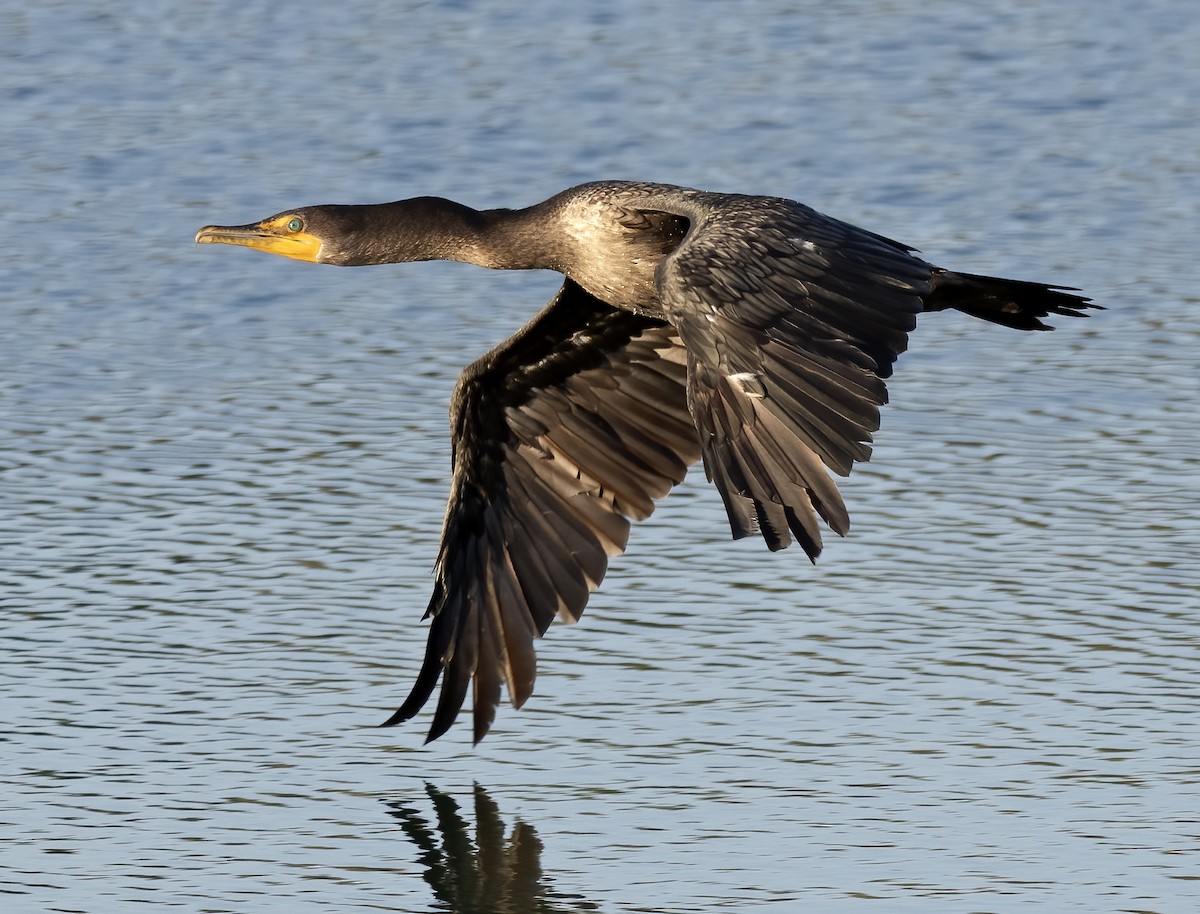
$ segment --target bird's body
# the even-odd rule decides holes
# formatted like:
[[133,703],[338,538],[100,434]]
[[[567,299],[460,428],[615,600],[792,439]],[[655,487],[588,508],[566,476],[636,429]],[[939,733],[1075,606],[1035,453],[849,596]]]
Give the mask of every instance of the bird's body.
[[556,616],[574,622],[605,572],[608,558],[624,550],[630,521],[644,519],[698,459],[721,493],[735,538],[759,532],[773,551],[796,539],[813,560],[821,550],[820,517],[839,535],[848,530],[848,514],[828,469],[843,475],[868,456],[891,369],[920,313],[952,308],[1017,329],[1048,329],[1041,319],[1051,314],[1077,316],[1094,304],[1059,287],[947,271],[928,264],[907,247],[781,198],[712,193],[667,185],[601,181],[573,188],[527,209],[478,211],[434,197],[374,205],[302,207],[246,226],[207,226],[196,240],[244,245],[298,259],[346,265],[450,259],[501,269],[552,269],[566,276],[560,292],[526,327],[463,371],[451,403],[453,479],[428,616],[433,620],[425,660],[413,691],[389,724],[413,717],[443,680],[429,740],[446,731],[474,686],[474,740],[479,741],[492,724],[503,681],[516,707],[531,695],[535,674],[533,644]]

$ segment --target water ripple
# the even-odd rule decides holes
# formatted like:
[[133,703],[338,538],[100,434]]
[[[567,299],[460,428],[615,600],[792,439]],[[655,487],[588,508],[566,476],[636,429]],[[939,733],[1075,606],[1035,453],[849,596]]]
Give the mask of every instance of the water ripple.
[[[306,10],[225,3],[98,10],[57,2],[27,4],[5,18],[11,47],[0,59],[4,250],[0,296],[0,589],[7,648],[0,693],[6,911],[124,911],[137,904],[193,910],[469,910],[468,898],[555,911],[921,910],[1190,911],[1196,907],[1200,668],[1200,452],[1196,240],[1196,22],[1166,5],[1105,4],[786,6],[733,17],[720,4],[675,7],[349,3]],[[463,732],[422,748],[420,728],[378,730],[417,668],[449,468],[446,404],[460,365],[515,329],[555,289],[554,276],[477,273],[455,264],[340,272],[191,248],[195,227],[316,199],[378,200],[434,191],[484,206],[529,203],[575,181],[618,175],[801,196],[823,209],[924,247],[939,263],[1081,285],[1110,309],[1052,334],[1016,335],[944,314],[924,322],[899,366],[873,461],[844,483],[854,527],[812,566],[800,555],[729,540],[719,498],[697,470],[634,535],[578,626],[555,626],[539,646],[538,694],[472,751]]]

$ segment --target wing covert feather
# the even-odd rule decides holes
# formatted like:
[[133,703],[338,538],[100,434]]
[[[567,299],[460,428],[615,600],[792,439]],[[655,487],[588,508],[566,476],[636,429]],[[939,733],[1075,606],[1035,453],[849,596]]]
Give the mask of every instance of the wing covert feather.
[[792,201],[722,195],[719,206],[705,206],[705,194],[693,193],[661,207],[691,220],[691,228],[681,244],[659,267],[658,286],[668,320],[678,329],[689,357],[688,402],[701,438],[705,471],[721,491],[735,539],[758,531],[772,550],[785,548],[794,536],[814,561],[822,548],[818,516],[840,535],[847,531],[850,518],[828,470],[843,475],[870,456],[872,436],[879,426],[879,407],[888,400],[884,380],[903,349],[930,286],[931,269],[905,246],[825,216]]

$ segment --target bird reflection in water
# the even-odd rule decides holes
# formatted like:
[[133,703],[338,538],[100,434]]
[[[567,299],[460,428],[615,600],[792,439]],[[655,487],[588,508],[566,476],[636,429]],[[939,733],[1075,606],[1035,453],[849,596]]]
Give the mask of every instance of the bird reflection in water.
[[498,807],[481,785],[474,785],[475,839],[473,843],[455,799],[426,783],[426,792],[432,802],[437,821],[434,828],[413,809],[400,800],[388,801],[388,810],[420,852],[425,869],[424,878],[437,898],[452,914],[561,914],[599,910],[598,906],[581,898],[554,892],[546,886],[541,865],[542,843],[533,827],[517,819],[505,843],[505,828]]

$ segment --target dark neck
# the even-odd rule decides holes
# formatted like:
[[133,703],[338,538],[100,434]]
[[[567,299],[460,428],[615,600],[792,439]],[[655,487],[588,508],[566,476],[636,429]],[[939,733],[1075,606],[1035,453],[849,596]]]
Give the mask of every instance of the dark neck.
[[555,268],[554,227],[545,223],[539,207],[518,210],[498,209],[479,211],[443,198],[421,197],[391,203],[357,207],[362,231],[352,253],[352,262],[358,264],[443,260],[459,261],[495,269],[530,269]]

